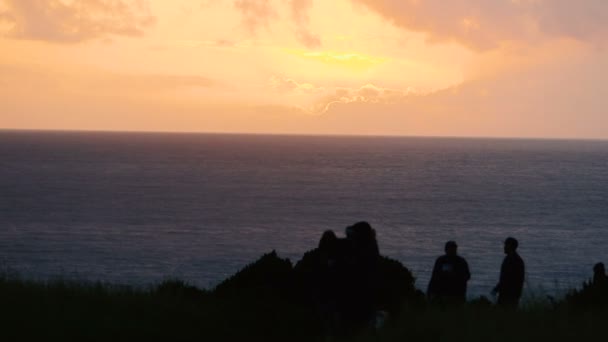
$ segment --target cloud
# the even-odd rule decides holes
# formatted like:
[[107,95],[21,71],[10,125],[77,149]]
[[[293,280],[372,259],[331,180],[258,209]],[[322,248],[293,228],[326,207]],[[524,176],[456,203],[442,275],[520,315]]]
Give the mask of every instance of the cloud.
[[[604,52],[581,59],[568,65],[558,64],[541,65],[531,70],[524,70],[471,81],[445,89],[418,96],[408,96],[401,101],[389,102],[367,101],[344,101],[331,103],[329,110],[319,117],[320,130],[331,132],[347,131],[352,134],[387,134],[410,135],[452,136],[537,137],[570,138],[607,138],[608,118],[605,114],[605,76],[608,69],[608,53]],[[371,93],[372,100],[376,92]]]
[[297,26],[296,31],[296,36],[301,43],[310,48],[315,48],[321,46],[322,44],[320,36],[311,32],[308,28],[308,26],[310,19],[308,14],[313,5],[313,0],[290,0],[289,2],[293,19]]
[[[148,89],[158,89],[156,90],[171,89],[200,88],[212,88],[221,87],[220,83],[212,79],[206,77],[195,75],[181,75],[159,74],[135,75],[115,74],[105,79],[105,83],[111,83],[118,84],[134,89],[141,88],[145,90]],[[99,84],[105,84],[104,82]]]
[[69,70],[65,69],[55,69],[26,64],[22,65],[4,65],[0,63],[0,73],[4,82],[0,82],[0,90],[8,91],[6,87],[32,90],[32,88],[63,90],[70,92],[123,95],[128,94],[141,94],[145,96],[152,94],[157,95],[191,89],[205,89],[226,90],[230,88],[226,85],[208,77],[197,75],[117,73],[94,68],[82,67],[75,67]]
[[299,24],[306,24],[309,22],[309,18],[308,11],[312,8],[313,2],[312,0],[288,0],[291,8],[292,15],[295,21]]
[[300,83],[290,78],[284,78],[272,76],[269,83],[271,88],[276,91],[282,93],[310,94],[317,94],[325,91],[325,88],[316,86],[310,83]]
[[142,0],[75,0],[71,1],[59,0],[0,0],[0,34],[10,38],[19,39],[40,40],[67,43],[73,43],[96,39],[102,39],[112,35],[121,36],[141,36],[147,28],[154,24],[155,19],[151,14],[146,1]]
[[241,12],[243,19],[243,23],[250,31],[255,33],[260,26],[268,26],[271,20],[276,18],[277,14],[269,0],[234,0],[234,6]]
[[270,0],[235,0],[233,3],[236,9],[241,12],[243,23],[251,33],[255,34],[261,28],[269,28],[272,24],[280,19],[280,9],[284,9],[285,5],[291,16],[294,28],[294,34],[297,40],[305,46],[309,48],[316,48],[322,46],[322,41],[320,36],[310,31],[309,26],[310,19],[308,14],[313,5],[313,0],[295,0],[281,1],[280,3],[283,7],[279,6]]
[[[299,99],[303,99],[305,104],[296,107],[309,114],[320,115],[326,113],[336,104],[362,103],[375,104],[385,104],[400,103],[405,101],[414,96],[426,94],[411,88],[403,89],[405,90],[378,86],[370,83],[359,87],[318,86],[311,83],[303,82],[299,82],[291,78],[273,76],[269,81],[269,85],[272,90],[281,94],[284,99],[287,96],[299,96]],[[288,100],[293,105],[293,97]]]
[[315,34],[304,28],[299,28],[297,29],[296,30],[296,36],[299,41],[304,45],[309,48],[317,48],[323,45],[320,36]]
[[582,40],[595,39],[605,39],[608,34],[608,26],[605,24],[608,17],[608,2],[603,0],[589,0],[578,2],[567,0],[542,1],[535,9],[539,24],[543,31],[549,34],[565,36],[571,37]]
[[304,117],[305,113],[293,106],[252,104],[234,101],[233,96],[223,100],[214,93],[198,91],[192,96],[172,91],[187,87],[205,87],[210,83],[204,77],[196,78],[173,75],[98,74],[102,71],[94,71],[95,75],[86,75],[81,71],[67,74],[63,71],[51,71],[34,67],[4,66],[0,63],[0,102],[2,106],[0,128],[41,129],[62,129],[169,131],[263,132],[269,124],[279,126],[285,131],[300,129],[302,125],[301,120],[294,120],[293,116]]
[[272,76],[269,81],[270,88],[283,96],[300,95],[309,105],[297,106],[307,113],[318,115],[325,113],[335,104],[358,103],[371,103],[375,104],[382,103],[396,103],[404,101],[410,96],[422,94],[410,88],[404,90],[381,87],[371,84],[366,84],[360,87],[336,87],[318,86],[311,83],[303,82],[299,82],[291,78]]
[[316,114],[323,114],[329,111],[333,105],[338,104],[363,103],[372,104],[391,104],[400,103],[406,100],[413,96],[420,95],[420,93],[411,88],[403,90],[380,87],[373,84],[367,84],[357,88],[349,88],[341,87],[335,88],[334,92],[319,99],[310,111]]
[[567,0],[455,0],[449,1],[441,0],[411,1],[395,0],[351,0],[352,2],[363,5],[389,20],[397,26],[410,30],[425,33],[430,41],[455,41],[478,50],[485,50],[499,46],[501,42],[515,40],[533,40],[544,36],[573,38],[582,40],[605,39],[608,29],[605,24],[608,13],[608,0],[589,0],[578,2]]

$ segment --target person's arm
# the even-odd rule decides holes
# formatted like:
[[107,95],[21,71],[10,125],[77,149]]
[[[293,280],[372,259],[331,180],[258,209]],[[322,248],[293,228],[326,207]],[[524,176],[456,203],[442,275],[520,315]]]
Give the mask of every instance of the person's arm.
[[499,277],[499,281],[492,291],[492,294],[495,295],[501,292],[503,286],[503,282],[505,275],[505,260],[503,260],[503,262],[501,266],[500,276]]
[[500,281],[499,282],[496,286],[495,286],[491,292],[494,295],[498,294],[499,292],[500,294],[501,289],[501,285]]
[[470,280],[471,276],[469,268],[467,261],[463,259],[464,268],[464,272],[465,280],[468,281]]

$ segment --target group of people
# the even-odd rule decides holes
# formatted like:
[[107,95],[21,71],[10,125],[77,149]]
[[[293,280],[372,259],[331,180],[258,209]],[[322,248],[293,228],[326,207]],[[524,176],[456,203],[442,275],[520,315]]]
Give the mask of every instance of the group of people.
[[[298,282],[320,310],[321,318],[328,324],[330,329],[348,329],[348,327],[364,326],[377,319],[377,315],[382,309],[382,292],[388,288],[385,283],[393,281],[386,275],[386,259],[380,256],[375,230],[366,222],[359,222],[346,228],[344,238],[340,238],[331,230],[324,232],[317,248],[305,254],[295,268],[300,277]],[[466,300],[467,283],[472,278],[467,261],[458,254],[458,244],[454,241],[448,241],[445,245],[445,254],[436,259],[427,291],[429,302],[443,307],[463,305]],[[508,237],[504,242],[504,251],[505,255],[500,271],[499,281],[492,291],[497,296],[497,304],[503,308],[517,309],[522,293],[525,275],[525,263],[517,251],[519,243],[514,237]],[[600,263],[594,267],[594,283],[608,284],[604,265]],[[411,288],[415,291],[411,277]]]
[[[445,255],[438,257],[435,263],[430,281],[428,286],[427,295],[431,301],[444,305],[454,304],[455,305],[464,303],[466,299],[467,283],[471,276],[468,265],[465,259],[457,254],[458,245],[453,241],[448,241],[445,245]],[[497,303],[504,307],[516,308],[521,297],[524,283],[525,271],[525,264],[523,260],[517,252],[518,242],[515,238],[509,237],[504,241],[504,252],[506,255],[502,263],[499,281],[493,290],[493,294],[498,295]]]
[[349,326],[354,327],[366,324],[375,310],[378,273],[377,262],[380,256],[374,229],[366,222],[360,222],[346,228],[346,238],[338,238],[334,232],[330,230],[323,233],[318,248],[305,254],[300,262],[296,266],[296,274],[301,275],[300,284],[310,294],[309,299],[314,301],[320,309],[323,321],[329,325],[331,330],[339,329],[348,330]]

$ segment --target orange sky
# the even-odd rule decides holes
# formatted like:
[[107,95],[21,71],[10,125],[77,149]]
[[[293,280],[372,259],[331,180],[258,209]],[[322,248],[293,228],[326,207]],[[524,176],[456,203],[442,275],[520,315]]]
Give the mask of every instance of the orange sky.
[[233,132],[281,133],[594,138],[608,138],[608,45],[608,1],[600,0],[335,0],[0,0],[0,128]]

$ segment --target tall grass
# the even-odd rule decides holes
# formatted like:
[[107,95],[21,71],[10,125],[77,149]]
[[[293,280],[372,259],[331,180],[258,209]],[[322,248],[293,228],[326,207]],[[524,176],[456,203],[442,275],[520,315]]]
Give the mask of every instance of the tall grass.
[[[157,286],[138,288],[100,283],[75,282],[59,280],[47,281],[33,281],[20,278],[15,273],[0,275],[0,341],[126,341],[155,340],[178,341],[317,341],[340,340],[326,335],[313,305],[284,288],[289,278],[291,264],[269,253],[213,290],[202,290],[177,280],[166,281]],[[357,334],[342,340],[372,341],[569,341],[606,340],[606,324],[608,317],[606,289],[586,284],[580,290],[572,291],[560,301],[550,300],[540,292],[528,297],[518,311],[508,311],[495,306],[485,298],[476,299],[459,308],[443,309],[430,305],[417,293],[411,293],[411,297],[396,295],[392,306],[399,307],[380,330],[363,329]],[[407,275],[404,268],[400,270],[391,260],[387,264],[394,274]],[[393,277],[394,282],[408,278]]]

